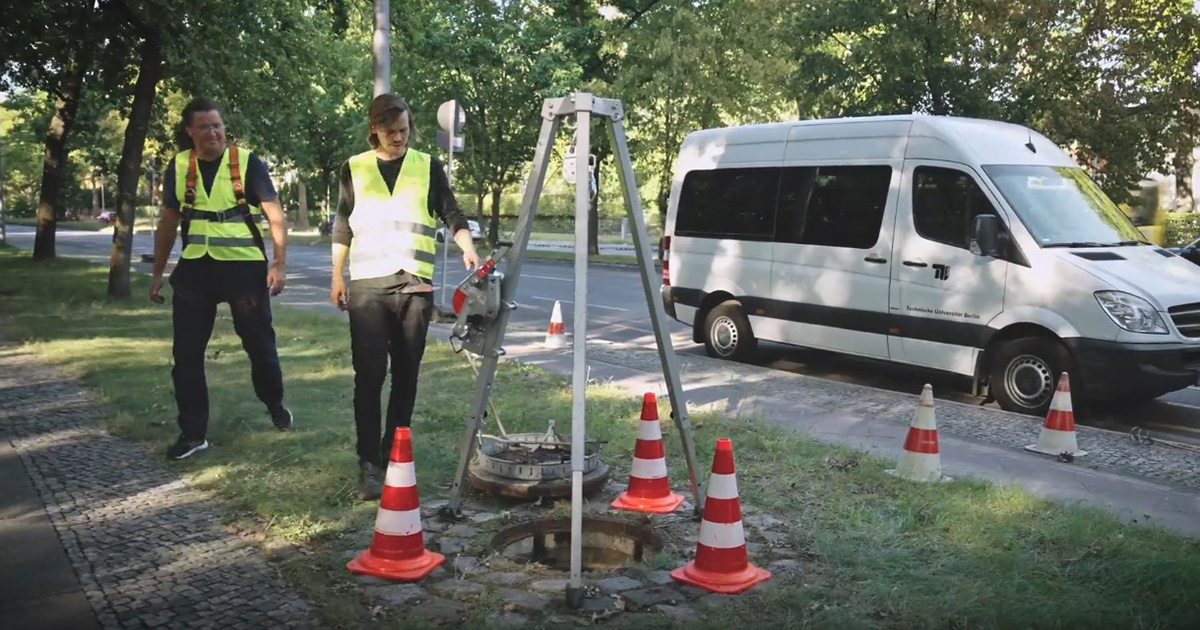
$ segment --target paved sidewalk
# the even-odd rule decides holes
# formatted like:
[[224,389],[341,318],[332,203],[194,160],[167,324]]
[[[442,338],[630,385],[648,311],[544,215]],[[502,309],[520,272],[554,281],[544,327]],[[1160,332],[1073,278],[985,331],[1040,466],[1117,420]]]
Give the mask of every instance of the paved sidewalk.
[[229,629],[318,627],[311,606],[283,584],[254,543],[224,531],[212,498],[184,484],[162,459],[95,427],[99,412],[74,383],[12,345],[0,344],[0,529],[0,628],[216,628]]

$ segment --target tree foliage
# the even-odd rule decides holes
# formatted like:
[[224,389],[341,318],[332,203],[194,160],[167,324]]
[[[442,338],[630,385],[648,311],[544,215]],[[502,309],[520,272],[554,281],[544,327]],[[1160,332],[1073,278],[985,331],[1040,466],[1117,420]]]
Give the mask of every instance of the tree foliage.
[[[438,154],[436,108],[444,100],[458,99],[467,110],[466,151],[455,156],[455,192],[472,214],[499,216],[501,195],[520,188],[541,126],[541,100],[580,91],[622,100],[640,192],[653,201],[646,209],[664,214],[677,148],[687,132],[704,127],[790,119],[913,112],[999,119],[1033,126],[1070,150],[1091,169],[1109,194],[1120,199],[1148,172],[1175,173],[1181,198],[1189,198],[1192,151],[1200,139],[1200,25],[1189,0],[764,0],[413,0],[392,5],[393,90],[410,101],[421,132],[416,146]],[[231,0],[36,0],[7,4],[0,28],[0,88],[6,92],[3,154],[12,209],[49,190],[40,182],[47,138],[71,68],[86,60],[71,133],[62,140],[59,207],[86,205],[101,172],[113,199],[119,170],[125,214],[139,201],[147,169],[164,165],[173,153],[178,112],[192,96],[207,96],[224,105],[231,138],[265,156],[291,208],[301,183],[329,210],[339,164],[366,146],[366,108],[371,96],[371,3],[358,0],[285,0],[248,6]],[[612,172],[607,133],[592,133],[599,171]],[[151,91],[143,74],[148,66],[162,72]],[[612,194],[613,184],[602,180],[601,196]],[[125,239],[131,214],[117,228]],[[560,154],[570,141],[559,138],[554,148]]]

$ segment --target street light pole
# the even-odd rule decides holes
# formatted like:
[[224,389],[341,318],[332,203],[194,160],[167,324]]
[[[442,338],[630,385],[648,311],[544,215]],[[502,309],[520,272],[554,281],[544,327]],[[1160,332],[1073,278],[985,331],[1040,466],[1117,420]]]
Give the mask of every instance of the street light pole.
[[[4,181],[2,161],[2,157],[0,157],[0,244],[7,244],[6,223],[6,198],[4,192]],[[0,141],[0,153],[2,153],[2,141]]]
[[374,97],[390,91],[390,48],[389,39],[390,17],[389,0],[374,0],[374,24],[373,47],[374,83]]

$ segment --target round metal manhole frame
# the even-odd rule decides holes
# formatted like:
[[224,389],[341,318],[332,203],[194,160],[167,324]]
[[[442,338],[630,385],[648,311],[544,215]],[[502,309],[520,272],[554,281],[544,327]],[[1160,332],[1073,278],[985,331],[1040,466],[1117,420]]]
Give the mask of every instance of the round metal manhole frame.
[[[582,525],[582,532],[586,535],[589,531],[612,536],[629,538],[634,541],[634,551],[631,557],[631,562],[643,562],[647,552],[653,553],[663,549],[663,538],[656,532],[648,518],[643,518],[636,521],[613,516],[593,515],[584,515]],[[535,547],[538,539],[557,534],[571,534],[571,518],[536,519],[503,528],[493,536],[488,545],[489,552],[502,555],[509,546],[527,538],[533,538]]]
[[[522,481],[535,481],[567,478],[571,477],[570,453],[567,449],[566,461],[551,463],[517,463],[505,460],[501,455],[509,449],[509,444],[514,443],[522,444],[557,443],[557,441],[543,433],[515,433],[500,437],[489,435],[480,435],[476,451],[476,458],[480,469],[498,477],[515,479]],[[585,476],[600,464],[599,454],[600,448],[593,443],[585,446],[584,469]]]
[[[558,498],[570,496],[572,492],[572,483],[570,477],[554,479],[525,480],[502,477],[480,467],[476,457],[468,470],[468,483],[477,490],[492,495],[520,499]],[[582,493],[587,496],[603,488],[609,479],[609,466],[604,462],[598,460],[592,471],[584,474],[582,481]]]

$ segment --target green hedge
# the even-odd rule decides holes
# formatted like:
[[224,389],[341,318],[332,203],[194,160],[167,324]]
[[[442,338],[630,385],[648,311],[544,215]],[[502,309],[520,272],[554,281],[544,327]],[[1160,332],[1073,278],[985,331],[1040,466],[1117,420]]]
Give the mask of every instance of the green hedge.
[[1164,238],[1164,245],[1170,247],[1177,247],[1188,244],[1200,238],[1200,213],[1169,213],[1167,217]]

